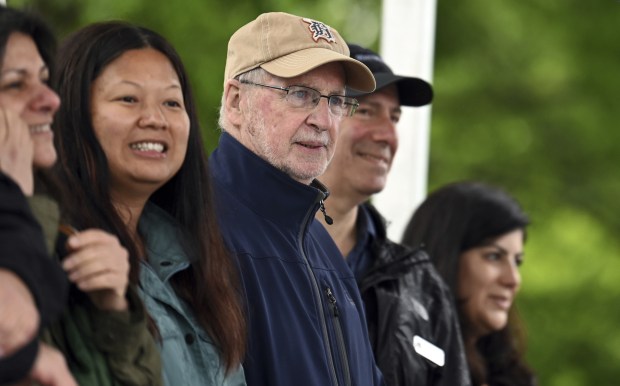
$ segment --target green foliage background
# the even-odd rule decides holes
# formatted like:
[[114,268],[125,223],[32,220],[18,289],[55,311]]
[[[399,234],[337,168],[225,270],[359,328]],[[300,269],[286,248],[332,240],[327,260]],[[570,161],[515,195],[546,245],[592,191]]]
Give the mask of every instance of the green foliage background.
[[[615,385],[620,382],[620,309],[616,303],[620,297],[620,178],[618,174],[620,133],[620,74],[619,24],[620,2],[613,0],[582,1],[572,0],[526,0],[515,2],[471,0],[467,1],[438,1],[434,86],[437,95],[433,105],[429,188],[433,189],[454,180],[478,179],[502,186],[518,197],[533,219],[526,249],[526,262],[522,269],[524,283],[518,302],[528,333],[528,359],[539,375],[541,386]],[[153,28],[168,38],[176,46],[187,65],[199,105],[208,150],[217,146],[216,119],[222,87],[227,38],[240,26],[265,11],[284,11],[319,19],[337,28],[346,39],[378,48],[381,4],[379,0],[262,0],[250,1],[192,0],[163,1],[159,0],[9,0],[9,6],[30,6],[44,15],[61,37],[87,23],[108,19],[123,19]],[[405,44],[416,36],[403,36]]]

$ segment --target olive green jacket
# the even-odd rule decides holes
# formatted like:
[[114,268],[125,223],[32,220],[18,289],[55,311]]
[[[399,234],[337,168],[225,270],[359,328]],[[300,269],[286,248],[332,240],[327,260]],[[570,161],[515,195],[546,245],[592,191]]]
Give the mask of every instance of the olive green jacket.
[[[92,386],[131,385],[162,385],[161,372],[161,363],[159,350],[147,327],[147,313],[134,288],[128,288],[127,295],[130,310],[121,312],[101,311],[93,305],[87,296],[72,285],[67,308],[60,319],[44,332],[43,341],[59,349],[65,356],[69,368],[78,384]],[[33,212],[43,227],[49,251],[54,251],[59,219],[57,205],[47,197],[36,195],[29,199]]]

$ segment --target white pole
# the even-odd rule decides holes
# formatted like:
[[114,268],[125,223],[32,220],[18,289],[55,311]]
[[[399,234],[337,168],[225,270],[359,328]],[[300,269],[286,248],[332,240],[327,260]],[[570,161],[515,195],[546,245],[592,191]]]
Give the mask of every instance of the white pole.
[[[395,241],[400,241],[405,227],[414,210],[426,196],[428,172],[429,143],[431,114],[430,106],[415,108],[404,107],[401,120],[398,126],[399,148],[393,163],[386,188],[373,198],[373,202],[388,222],[388,237]],[[381,37],[381,55],[396,74],[416,76],[432,83],[437,0],[383,0],[382,32]]]

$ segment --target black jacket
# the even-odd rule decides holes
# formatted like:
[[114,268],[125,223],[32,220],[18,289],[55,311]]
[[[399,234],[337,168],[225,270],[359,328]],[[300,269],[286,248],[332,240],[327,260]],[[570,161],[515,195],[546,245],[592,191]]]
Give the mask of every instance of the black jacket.
[[[471,385],[457,318],[449,290],[432,265],[426,252],[420,249],[414,250],[386,239],[385,221],[373,206],[365,204],[377,231],[371,247],[374,261],[371,267],[358,284],[365,304],[370,339],[378,366],[383,373],[387,386],[422,386],[427,385],[458,386]],[[423,341],[429,342],[442,350],[445,355],[445,363],[442,367],[428,359],[425,355],[441,362],[440,356],[434,358],[432,352],[438,353]]]
[[[28,202],[17,185],[6,175],[0,172],[0,267],[11,271],[21,278],[33,295],[40,313],[41,325],[47,324],[62,311],[65,303],[67,285],[66,276],[58,264],[50,258],[45,244],[42,229],[30,210]],[[27,375],[37,354],[38,343],[36,339],[12,356],[0,360],[0,384],[15,382]]]

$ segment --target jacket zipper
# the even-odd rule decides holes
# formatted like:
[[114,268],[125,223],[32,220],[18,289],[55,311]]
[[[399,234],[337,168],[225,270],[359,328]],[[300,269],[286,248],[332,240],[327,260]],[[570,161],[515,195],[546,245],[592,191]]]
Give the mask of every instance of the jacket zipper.
[[325,290],[326,295],[335,320],[334,321],[334,328],[337,342],[344,371],[345,385],[350,386],[351,384],[350,374],[343,334],[342,332],[342,328],[337,301],[330,287],[326,287]]
[[310,221],[314,218],[314,214],[317,202],[322,201],[321,196],[325,196],[324,194],[320,193],[317,201],[315,201],[315,206],[308,211],[301,227],[297,242],[299,249],[304,260],[312,283],[313,293],[318,306],[319,314],[324,341],[327,348],[327,354],[329,367],[333,385],[338,386],[340,385],[337,376],[336,369],[332,352],[331,343],[329,337],[326,317],[324,311],[322,298],[317,279],[311,267],[303,245],[304,235],[309,225]]

